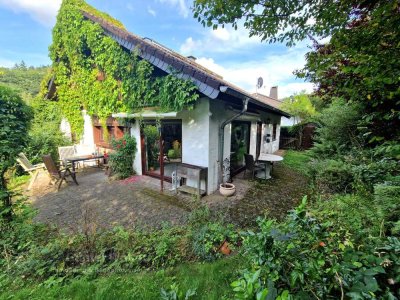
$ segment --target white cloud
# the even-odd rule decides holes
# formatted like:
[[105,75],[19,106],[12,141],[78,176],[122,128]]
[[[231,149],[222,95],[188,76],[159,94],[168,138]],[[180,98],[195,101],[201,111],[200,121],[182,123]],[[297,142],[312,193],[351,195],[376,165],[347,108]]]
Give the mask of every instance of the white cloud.
[[147,12],[154,17],[156,16],[156,11],[154,10],[149,6],[148,5]]
[[17,13],[25,13],[29,14],[31,18],[40,23],[46,26],[52,26],[54,25],[57,13],[61,4],[61,0],[0,0],[0,6],[4,7],[13,11]]
[[269,95],[269,87],[277,85],[279,98],[287,97],[302,90],[310,92],[314,89],[312,83],[295,81],[295,77],[292,71],[303,67],[305,62],[304,55],[304,50],[296,50],[290,49],[281,55],[273,55],[262,57],[256,60],[244,62],[239,61],[231,62],[223,66],[218,64],[211,58],[201,57],[196,60],[196,62],[216,73],[222,76],[226,80],[238,86],[247,91],[252,93],[256,92],[256,86],[257,78],[261,76],[264,80],[264,86],[257,92]]
[[187,38],[180,48],[180,52],[186,55],[194,54],[199,56],[201,55],[205,55],[210,52],[219,53],[235,52],[248,51],[248,49],[244,50],[245,47],[259,45],[261,41],[259,37],[254,36],[249,38],[249,31],[241,26],[240,25],[236,31],[234,28],[228,27],[224,28],[220,27],[216,30],[210,29],[206,31],[201,38],[195,40],[191,37]]
[[189,14],[189,9],[187,5],[185,0],[158,0],[162,3],[166,3],[170,5],[171,6],[178,7],[180,15],[181,15],[185,18],[187,18]]

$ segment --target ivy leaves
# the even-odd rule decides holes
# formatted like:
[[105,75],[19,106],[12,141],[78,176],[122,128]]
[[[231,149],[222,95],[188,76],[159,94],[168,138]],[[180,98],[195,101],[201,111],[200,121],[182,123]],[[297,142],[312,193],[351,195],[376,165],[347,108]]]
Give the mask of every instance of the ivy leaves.
[[63,113],[70,123],[73,131],[79,136],[83,130],[83,117],[80,109],[85,109],[89,115],[95,115],[104,120],[113,113],[122,112],[133,112],[147,106],[154,106],[163,111],[179,111],[189,106],[198,98],[197,88],[192,81],[181,79],[179,74],[175,73],[161,77],[156,77],[154,67],[148,62],[140,58],[136,50],[132,53],[123,48],[109,36],[105,35],[101,26],[83,18],[81,9],[103,17],[105,16],[90,7],[81,0],[64,0],[57,18],[57,23],[53,30],[53,43],[50,49],[57,90],[58,102]]

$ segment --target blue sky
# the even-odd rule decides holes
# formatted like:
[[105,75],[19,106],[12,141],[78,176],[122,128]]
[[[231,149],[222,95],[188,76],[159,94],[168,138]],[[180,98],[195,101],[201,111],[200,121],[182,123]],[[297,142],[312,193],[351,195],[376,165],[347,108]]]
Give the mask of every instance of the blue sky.
[[[184,55],[192,55],[197,57],[197,62],[221,75],[227,80],[251,92],[255,92],[255,87],[258,77],[263,77],[265,86],[258,91],[267,95],[271,86],[278,85],[280,98],[287,96],[304,89],[308,91],[313,89],[311,84],[295,78],[292,71],[304,65],[304,55],[308,50],[308,42],[304,42],[292,48],[288,48],[283,45],[261,42],[257,37],[249,38],[247,30],[240,28],[236,31],[229,26],[224,29],[213,30],[209,28],[204,28],[194,19],[190,8],[192,1],[180,0],[87,0],[87,2],[98,9],[106,12],[121,21],[129,31],[143,37],[149,37],[167,47]],[[23,60],[29,65],[38,66],[51,64],[48,55],[48,47],[51,43],[51,32],[61,0],[0,0],[0,66],[10,67]]]

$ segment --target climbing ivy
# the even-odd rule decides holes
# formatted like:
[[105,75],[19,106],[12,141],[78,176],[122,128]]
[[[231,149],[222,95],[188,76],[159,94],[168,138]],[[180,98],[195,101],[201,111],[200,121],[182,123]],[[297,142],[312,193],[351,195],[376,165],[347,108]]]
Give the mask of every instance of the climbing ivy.
[[84,108],[89,115],[97,115],[104,124],[107,117],[116,112],[130,112],[137,111],[146,106],[156,107],[159,111],[179,111],[193,103],[199,96],[192,81],[178,78],[176,73],[160,77],[155,77],[153,66],[147,61],[140,59],[136,51],[131,52],[123,48],[109,36],[105,35],[101,26],[83,17],[82,10],[94,14],[117,26],[122,27],[121,23],[87,5],[83,0],[64,0],[61,6],[53,32],[53,43],[50,48],[50,55],[53,62],[52,72],[55,77],[58,102],[63,113],[70,123],[73,131],[79,136],[83,129],[83,119],[81,111]]

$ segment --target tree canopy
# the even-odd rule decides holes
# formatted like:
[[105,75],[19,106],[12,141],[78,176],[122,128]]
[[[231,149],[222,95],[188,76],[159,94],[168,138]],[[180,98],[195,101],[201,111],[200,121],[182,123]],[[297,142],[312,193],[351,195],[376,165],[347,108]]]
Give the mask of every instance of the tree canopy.
[[304,121],[309,119],[316,114],[316,110],[310,98],[310,95],[307,94],[303,91],[290,97],[284,99],[282,104],[280,108],[290,114],[294,117],[296,121]]
[[196,18],[205,26],[216,28],[227,24],[231,24],[236,28],[242,21],[245,28],[249,29],[251,36],[259,36],[264,40],[272,42],[286,42],[288,46],[304,39],[310,35],[317,37],[325,37],[339,30],[344,29],[349,22],[357,15],[368,10],[375,5],[379,5],[379,1],[358,1],[354,0],[346,1],[336,1],[280,0],[196,0],[193,9]]

